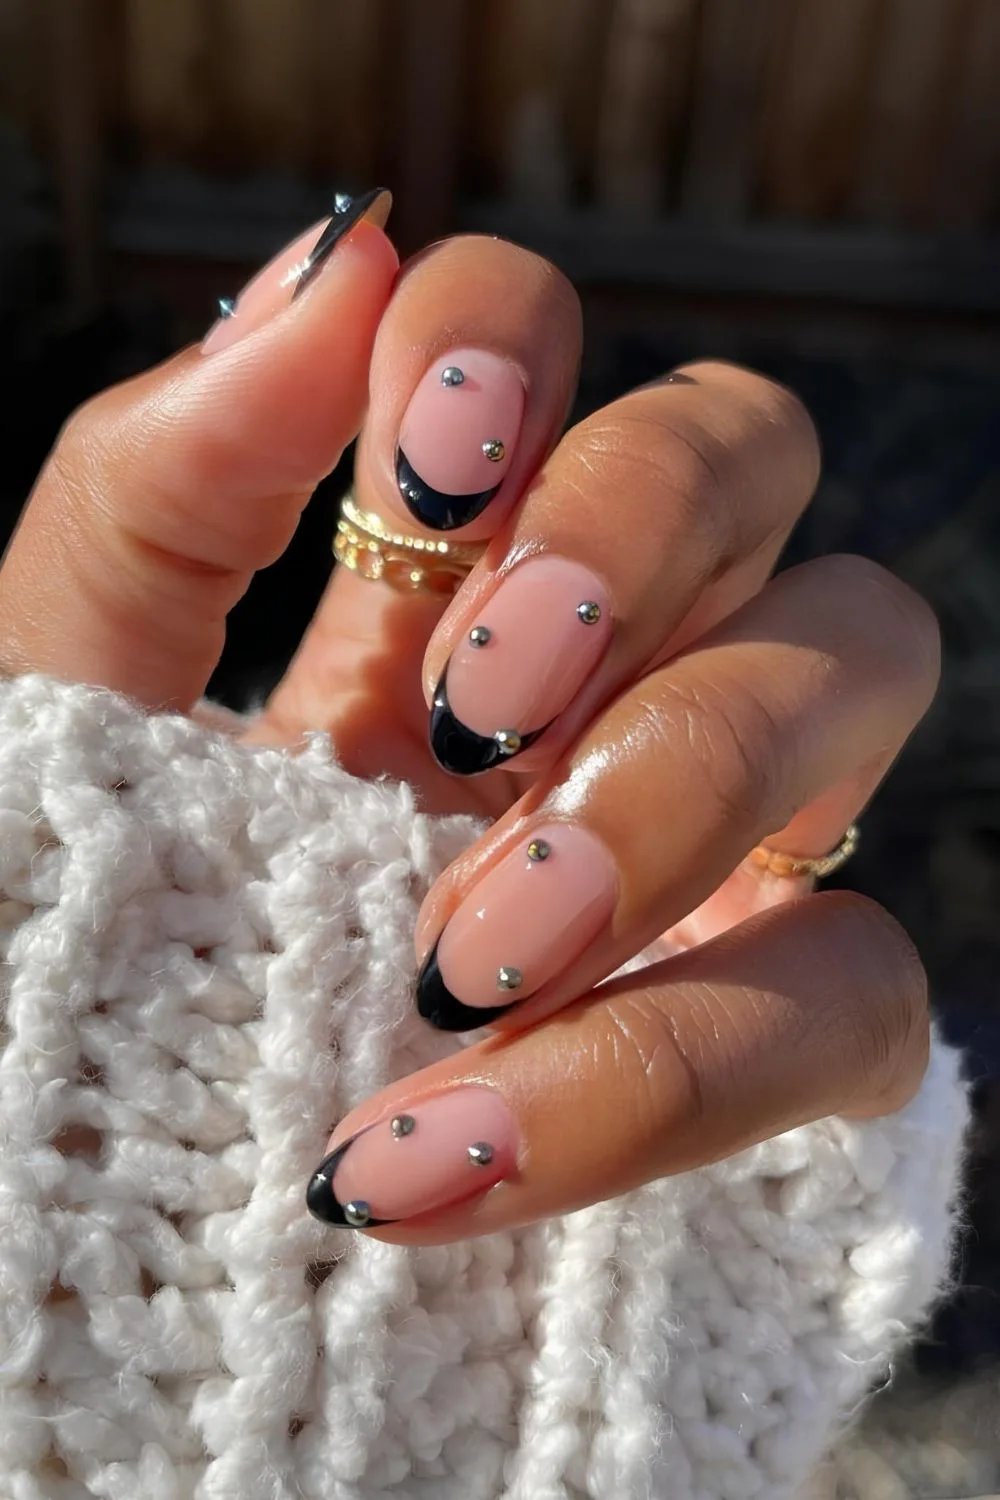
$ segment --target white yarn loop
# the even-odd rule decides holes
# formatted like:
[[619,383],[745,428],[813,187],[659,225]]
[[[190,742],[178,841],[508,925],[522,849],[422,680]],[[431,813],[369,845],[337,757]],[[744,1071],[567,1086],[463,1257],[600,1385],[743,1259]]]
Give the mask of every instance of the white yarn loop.
[[0,684],[0,957],[5,962],[0,1094],[0,1495],[16,1500],[640,1500],[778,1500],[793,1493],[898,1344],[924,1315],[945,1274],[965,1102],[954,1056],[937,1044],[922,1092],[899,1117],[866,1123],[829,1120],[766,1143],[731,1160],[523,1232],[414,1253],[322,1227],[305,1213],[302,1191],[335,1119],[396,1076],[428,1064],[457,1045],[416,1020],[411,1003],[413,917],[430,880],[476,832],[471,820],[421,817],[407,788],[352,781],[317,738],[299,758],[248,748],[186,719],[146,716],[111,694],[31,677]]

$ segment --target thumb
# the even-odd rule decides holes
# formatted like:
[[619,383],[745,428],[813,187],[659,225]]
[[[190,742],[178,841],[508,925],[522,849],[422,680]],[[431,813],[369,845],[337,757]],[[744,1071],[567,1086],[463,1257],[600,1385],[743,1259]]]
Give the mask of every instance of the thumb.
[[379,227],[388,209],[388,194],[374,193],[353,201],[338,199],[338,213],[287,247],[255,278],[197,348],[90,401],[70,419],[44,469],[0,570],[0,654],[5,671],[37,670],[115,688],[150,706],[187,708],[202,694],[222,649],[226,617],[256,572],[283,553],[315,484],[332,469],[358,429],[368,394],[368,369],[374,338],[398,269],[396,253]]

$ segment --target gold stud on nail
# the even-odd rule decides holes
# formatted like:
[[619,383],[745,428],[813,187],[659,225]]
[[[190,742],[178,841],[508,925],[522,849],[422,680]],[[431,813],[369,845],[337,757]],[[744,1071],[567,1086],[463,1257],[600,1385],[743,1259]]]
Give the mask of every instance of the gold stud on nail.
[[398,1140],[410,1135],[414,1131],[416,1122],[412,1116],[407,1114],[403,1114],[393,1117],[390,1123],[391,1135]]
[[522,742],[520,734],[516,730],[506,729],[500,729],[494,735],[494,739],[498,746],[501,754],[505,756],[511,756],[517,753],[521,748]]
[[368,1224],[371,1218],[371,1209],[369,1204],[363,1200],[352,1200],[345,1205],[343,1211],[346,1222],[352,1227],[360,1228]]
[[590,625],[596,623],[601,617],[601,606],[595,601],[585,601],[579,604],[576,611],[579,619],[584,623]]
[[527,849],[527,853],[529,860],[536,862],[541,862],[547,859],[551,852],[551,846],[547,841],[540,839],[535,839],[530,842]]
[[513,991],[519,988],[523,981],[522,971],[517,968],[510,966],[501,966],[498,971],[497,978],[497,987],[502,990]]
[[483,442],[482,447],[482,451],[484,455],[490,462],[497,463],[503,460],[505,453],[505,445],[500,439],[494,438],[490,438]]
[[469,633],[469,640],[472,646],[476,648],[481,648],[487,645],[492,638],[492,631],[487,627],[479,625],[472,628]]
[[464,373],[459,367],[449,366],[442,371],[441,378],[441,384],[446,387],[454,387],[462,385],[465,379]]
[[486,1142],[478,1142],[468,1146],[467,1155],[470,1163],[477,1166],[485,1166],[492,1162],[494,1155],[493,1146]]

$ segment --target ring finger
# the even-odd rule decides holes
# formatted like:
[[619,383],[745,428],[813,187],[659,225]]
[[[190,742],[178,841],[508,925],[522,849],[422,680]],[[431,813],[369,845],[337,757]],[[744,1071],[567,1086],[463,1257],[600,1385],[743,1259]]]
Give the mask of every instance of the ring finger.
[[445,1030],[468,1030],[510,1012],[518,1025],[533,1023],[600,981],[708,898],[763,838],[790,825],[803,810],[820,804],[829,818],[838,799],[842,826],[851,821],[929,704],[937,682],[937,627],[929,610],[912,592],[873,564],[854,558],[827,558],[781,575],[716,629],[627,689],[587,732],[566,765],[533,787],[473,849],[448,870],[428,897],[418,925],[418,948],[425,959],[418,987],[420,1013]]

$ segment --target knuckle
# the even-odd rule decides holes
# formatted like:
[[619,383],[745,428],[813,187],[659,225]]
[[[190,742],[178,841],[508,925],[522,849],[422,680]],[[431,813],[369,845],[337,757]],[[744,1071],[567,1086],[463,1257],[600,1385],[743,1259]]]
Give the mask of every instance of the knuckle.
[[903,1107],[915,1092],[926,1069],[930,1045],[930,1008],[926,973],[915,945],[896,919],[875,901],[853,892],[829,892],[821,898],[832,908],[838,908],[841,919],[851,930],[841,929],[841,941],[850,944],[849,950],[864,955],[865,981],[863,993],[857,993],[854,1008],[855,1042],[860,1059],[856,1075],[871,1113],[891,1113]]
[[570,479],[583,501],[600,507],[601,524],[607,525],[607,496],[627,496],[629,505],[653,505],[658,515],[656,529],[662,550],[683,549],[688,567],[709,576],[729,560],[736,528],[736,489],[726,482],[727,453],[702,429],[687,430],[638,396],[630,396],[587,419],[574,430],[569,447]]
[[701,785],[705,800],[727,824],[756,834],[762,821],[779,827],[794,811],[788,788],[782,748],[787,739],[764,700],[735,681],[717,682],[674,673],[659,678],[656,703],[649,708],[649,718],[674,763],[681,756]]

